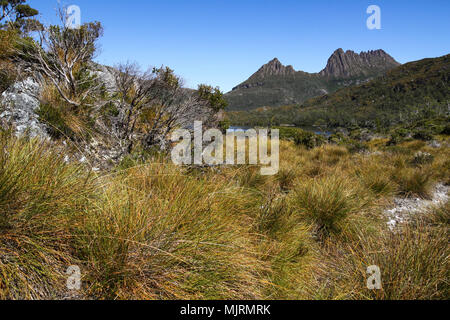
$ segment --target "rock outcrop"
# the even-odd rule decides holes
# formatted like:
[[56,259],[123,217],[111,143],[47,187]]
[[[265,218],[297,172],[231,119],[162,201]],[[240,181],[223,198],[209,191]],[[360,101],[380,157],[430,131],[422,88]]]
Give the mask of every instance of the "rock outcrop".
[[32,137],[37,137],[48,138],[46,126],[39,121],[39,117],[36,113],[40,106],[39,95],[40,97],[41,88],[40,84],[32,78],[28,78],[20,82],[17,82],[11,86],[8,90],[3,93],[0,99],[0,119],[3,119],[5,124],[12,127],[17,135],[22,135],[27,134]]
[[269,62],[261,67],[247,82],[240,85],[232,89],[235,90],[241,88],[247,89],[249,88],[263,86],[264,84],[264,79],[269,78],[272,76],[283,76],[294,75],[296,72],[292,66],[285,66],[276,58],[275,58]]
[[291,65],[287,66],[285,66],[276,58],[275,58],[263,66],[256,72],[255,76],[258,77],[263,78],[267,76],[278,75],[290,75],[295,74],[296,71],[294,69]]
[[351,50],[344,52],[342,48],[336,50],[329,59],[326,68],[319,73],[323,77],[339,79],[343,79],[376,75],[401,65],[383,50],[368,51],[358,54]]

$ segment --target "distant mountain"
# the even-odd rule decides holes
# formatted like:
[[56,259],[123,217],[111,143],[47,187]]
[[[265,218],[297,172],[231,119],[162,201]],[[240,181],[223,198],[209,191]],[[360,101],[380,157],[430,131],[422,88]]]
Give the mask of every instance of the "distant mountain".
[[[310,126],[318,123],[325,124],[329,127],[346,126],[357,124],[361,126],[368,126],[389,127],[398,123],[407,122],[417,118],[448,114],[450,110],[450,54],[442,57],[426,59],[405,64],[386,72],[386,74],[360,85],[340,89],[336,92],[316,97],[298,105],[270,108],[266,108],[237,112],[229,112],[228,116],[233,125],[293,124],[299,126]],[[332,77],[337,75],[341,78],[347,68],[335,67],[323,71],[327,76]],[[335,59],[342,62],[341,66],[346,64],[345,59]],[[360,69],[352,72],[360,72],[364,69]],[[353,78],[354,74],[348,76]]]
[[294,70],[292,66],[285,66],[276,58],[263,66],[247,80],[236,87],[226,95],[229,105],[229,110],[233,111],[254,109],[266,106],[272,107],[277,106],[302,103],[310,98],[333,92],[341,88],[365,82],[375,77],[382,75],[387,71],[400,65],[390,56],[382,50],[357,53],[337,49],[329,59],[326,68],[318,73],[308,73]]

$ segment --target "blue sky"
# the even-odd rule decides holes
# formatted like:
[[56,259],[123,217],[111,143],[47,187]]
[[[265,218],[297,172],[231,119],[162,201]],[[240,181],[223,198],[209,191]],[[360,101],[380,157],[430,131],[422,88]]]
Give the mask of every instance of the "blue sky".
[[[200,82],[218,86],[225,92],[245,80],[261,66],[277,56],[283,64],[292,64],[295,69],[310,72],[317,72],[324,68],[329,57],[335,49],[362,51],[381,48],[403,63],[429,57],[441,56],[450,53],[450,0],[370,0],[222,0],[135,0],[131,1],[105,0],[65,0],[64,5],[77,5],[81,8],[82,22],[97,20],[104,24],[105,36],[100,40],[101,52],[97,59],[100,63],[111,65],[126,61],[136,61],[143,67],[167,65],[185,79],[187,87],[196,87]],[[29,0],[30,4],[41,12],[43,20],[50,23],[56,21],[57,0]],[[370,30],[366,27],[367,7],[373,4],[381,8],[382,30]]]

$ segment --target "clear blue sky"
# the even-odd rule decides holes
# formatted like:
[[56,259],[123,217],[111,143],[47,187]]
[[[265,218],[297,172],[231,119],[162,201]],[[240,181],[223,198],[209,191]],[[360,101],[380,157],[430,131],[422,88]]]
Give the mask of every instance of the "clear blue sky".
[[[166,65],[172,68],[185,79],[187,86],[194,87],[201,82],[218,86],[225,92],[245,80],[263,64],[277,56],[283,64],[292,64],[295,69],[310,72],[317,72],[324,68],[331,53],[338,48],[362,51],[381,48],[403,63],[429,57],[436,57],[450,53],[450,0],[310,0],[136,0],[132,1],[114,0],[64,0],[65,5],[77,5],[81,8],[82,22],[97,20],[103,24],[106,33],[100,42],[102,49],[97,61],[104,64],[111,65],[129,60],[138,62],[142,67]],[[29,3],[40,11],[44,20],[50,22],[55,21],[56,0],[30,0]],[[373,3],[381,8],[382,30],[367,30],[367,7]]]

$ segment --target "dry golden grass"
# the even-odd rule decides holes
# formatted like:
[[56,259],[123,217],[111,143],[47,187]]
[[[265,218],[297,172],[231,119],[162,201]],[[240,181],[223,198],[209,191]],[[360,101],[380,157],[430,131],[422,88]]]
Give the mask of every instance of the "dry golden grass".
[[[83,276],[83,297],[102,299],[448,299],[448,204],[416,217],[393,233],[388,227],[383,212],[394,196],[408,194],[428,198],[433,182],[449,180],[448,148],[430,149],[421,143],[408,143],[395,150],[386,150],[377,145],[378,154],[351,154],[344,147],[328,146],[308,150],[283,141],[280,146],[281,161],[279,175],[264,178],[255,166],[222,167],[205,169],[176,167],[161,155],[146,163],[130,160],[120,169],[92,176],[84,165],[65,164],[61,148],[32,140],[18,139],[2,132],[0,139],[0,299],[35,298],[59,299],[65,296],[65,271],[69,265],[80,265]],[[366,287],[366,267],[378,264],[382,271],[383,291],[369,291]],[[435,162],[416,167],[411,161],[417,149],[433,153]]]

